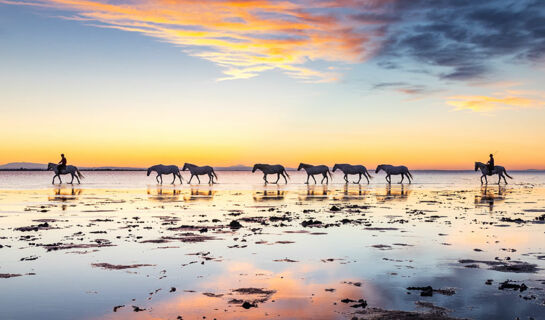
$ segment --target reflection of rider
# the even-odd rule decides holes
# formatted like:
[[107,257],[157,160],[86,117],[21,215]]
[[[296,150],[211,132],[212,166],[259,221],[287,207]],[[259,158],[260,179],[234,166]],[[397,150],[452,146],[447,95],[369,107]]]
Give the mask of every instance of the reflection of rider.
[[67,161],[64,155],[65,154],[61,154],[61,160],[58,164],[57,169],[59,172],[59,173],[63,171],[63,170],[67,168],[66,167]]
[[490,158],[488,162],[487,161],[488,170],[488,174],[491,175],[492,175],[492,173],[495,167],[493,154],[489,154]]

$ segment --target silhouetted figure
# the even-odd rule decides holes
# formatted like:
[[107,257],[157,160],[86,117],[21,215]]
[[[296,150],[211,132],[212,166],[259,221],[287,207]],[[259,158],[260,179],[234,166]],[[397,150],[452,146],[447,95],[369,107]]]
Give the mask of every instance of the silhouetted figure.
[[493,154],[490,154],[489,156],[490,158],[488,162],[487,163],[489,174],[490,175],[492,175],[495,167],[494,159]]
[[67,161],[64,154],[61,154],[61,159],[59,163],[58,162],[57,170],[61,173],[66,169]]

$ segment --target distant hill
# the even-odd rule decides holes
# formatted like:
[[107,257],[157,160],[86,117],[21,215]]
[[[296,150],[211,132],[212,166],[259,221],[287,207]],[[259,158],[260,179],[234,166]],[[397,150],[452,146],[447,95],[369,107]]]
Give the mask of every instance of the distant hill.
[[0,165],[0,170],[16,170],[20,169],[29,170],[43,170],[47,169],[47,165],[45,164],[26,162],[11,162],[13,163],[9,163],[2,165]]

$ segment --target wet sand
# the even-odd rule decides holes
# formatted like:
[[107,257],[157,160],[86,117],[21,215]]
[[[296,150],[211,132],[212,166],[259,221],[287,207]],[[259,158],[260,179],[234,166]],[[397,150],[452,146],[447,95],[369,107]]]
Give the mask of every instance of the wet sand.
[[0,295],[2,319],[272,319],[448,319],[453,318],[542,319],[545,312],[545,187],[521,184],[507,187],[449,187],[384,185],[364,186],[351,185],[311,186],[254,186],[239,190],[210,186],[150,186],[146,189],[86,189],[68,186],[34,190],[0,190],[0,284],[3,289]]

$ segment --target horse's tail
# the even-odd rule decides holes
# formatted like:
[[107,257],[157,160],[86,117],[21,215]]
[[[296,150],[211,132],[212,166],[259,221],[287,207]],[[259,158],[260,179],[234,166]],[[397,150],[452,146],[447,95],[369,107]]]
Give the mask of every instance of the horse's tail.
[[327,171],[327,175],[328,173],[331,180],[332,179],[332,175],[328,167]]
[[83,174],[79,171],[80,170],[76,168],[76,172],[77,176],[81,179],[84,179],[85,178]]
[[411,179],[412,181],[413,177],[409,170],[407,170],[407,173],[408,175]]
[[373,179],[373,178],[369,173],[367,169],[366,168],[364,173],[368,178]]
[[511,176],[509,176],[505,168],[503,168],[503,172],[508,178],[513,179]]
[[291,179],[288,173],[285,168],[283,170],[286,175],[288,178],[289,179]]

